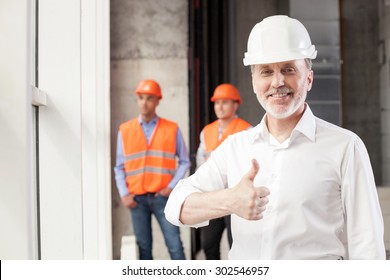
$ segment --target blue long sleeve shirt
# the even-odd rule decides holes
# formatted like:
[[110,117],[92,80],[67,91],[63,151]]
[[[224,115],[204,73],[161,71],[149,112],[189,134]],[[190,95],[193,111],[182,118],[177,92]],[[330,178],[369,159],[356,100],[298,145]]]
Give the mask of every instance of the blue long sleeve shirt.
[[[168,185],[172,189],[175,187],[179,180],[183,178],[186,172],[190,167],[191,165],[188,153],[183,137],[179,128],[178,127],[176,137],[176,154],[178,158],[178,166],[174,175]],[[123,146],[122,135],[119,129],[117,140],[116,159],[116,164],[114,168],[116,184],[121,197],[125,196],[129,194],[126,182],[126,175],[124,167],[125,159],[123,152]],[[141,116],[139,116],[139,121],[144,133],[147,140],[149,142],[157,123],[159,117],[157,116],[149,122],[147,123],[142,120]]]

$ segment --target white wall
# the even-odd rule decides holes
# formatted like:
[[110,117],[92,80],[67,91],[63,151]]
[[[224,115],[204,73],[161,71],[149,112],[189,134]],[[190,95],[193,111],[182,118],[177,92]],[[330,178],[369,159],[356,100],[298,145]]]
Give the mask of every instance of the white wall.
[[112,242],[111,237],[112,233],[111,210],[111,166],[110,143],[110,101],[109,46],[109,0],[83,0],[80,5],[83,12],[81,19],[81,75],[82,79],[81,90],[81,108],[82,170],[83,208],[83,217],[84,259],[112,259]]
[[0,219],[1,223],[0,238],[0,259],[22,259],[33,258],[36,253],[34,246],[34,219],[29,213],[33,213],[32,166],[32,156],[30,144],[31,140],[31,126],[32,110],[29,83],[29,23],[29,1],[0,1],[0,8],[0,104],[0,209]]
[[[109,77],[109,0],[40,0],[38,18],[39,39],[38,50],[38,87],[47,93],[47,104],[39,109],[39,160],[41,259],[110,259],[112,255],[111,232],[110,126]],[[35,21],[26,16],[34,13],[32,1],[2,1],[0,8],[0,30],[5,31],[0,48],[1,63],[0,67],[1,83],[0,121],[2,134],[0,138],[1,154],[0,162],[1,214],[0,259],[38,259],[38,248],[35,209],[37,205],[34,195],[34,150],[32,132],[33,127],[30,82],[31,68],[28,61],[35,59],[35,51],[30,43],[29,27]]]
[[47,106],[41,108],[39,128],[40,138],[40,167],[41,217],[42,251],[42,259],[48,259],[64,258],[69,259],[81,259],[83,255],[82,201],[81,122],[81,103],[80,18],[80,2],[76,0],[65,1],[39,0],[39,7],[39,87],[48,94]]

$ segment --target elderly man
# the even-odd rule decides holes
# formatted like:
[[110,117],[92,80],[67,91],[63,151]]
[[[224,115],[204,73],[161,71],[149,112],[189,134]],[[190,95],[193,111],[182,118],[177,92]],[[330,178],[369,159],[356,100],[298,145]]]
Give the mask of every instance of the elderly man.
[[266,113],[259,125],[250,130],[240,132],[226,139],[211,155],[208,161],[200,167],[194,175],[179,182],[169,199],[165,211],[168,220],[176,225],[203,226],[211,219],[231,214],[233,244],[229,254],[229,259],[385,259],[385,252],[383,238],[383,220],[378,200],[374,178],[367,151],[361,139],[352,132],[329,123],[314,116],[305,99],[313,84],[313,73],[311,59],[315,58],[317,53],[306,29],[298,20],[285,16],[271,16],[256,24],[249,35],[247,52],[244,59],[244,65],[251,65],[253,90]]

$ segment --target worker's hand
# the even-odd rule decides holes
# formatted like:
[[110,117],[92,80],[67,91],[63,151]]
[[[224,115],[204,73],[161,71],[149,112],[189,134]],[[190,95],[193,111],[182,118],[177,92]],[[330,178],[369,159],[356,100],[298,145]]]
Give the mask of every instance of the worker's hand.
[[252,161],[252,166],[249,172],[244,175],[239,183],[232,190],[235,198],[235,202],[233,206],[233,212],[237,215],[248,220],[259,220],[263,218],[263,213],[266,209],[265,205],[269,202],[267,197],[270,192],[266,187],[255,187],[253,183],[254,179],[257,174],[259,170],[259,164],[254,158]]
[[122,202],[126,208],[127,208],[131,209],[136,207],[137,205],[137,203],[134,199],[134,195],[132,194],[128,194],[128,195],[121,197]]
[[169,197],[169,196],[172,191],[172,189],[168,186],[165,187],[165,188],[156,193],[156,196],[160,195],[165,197]]

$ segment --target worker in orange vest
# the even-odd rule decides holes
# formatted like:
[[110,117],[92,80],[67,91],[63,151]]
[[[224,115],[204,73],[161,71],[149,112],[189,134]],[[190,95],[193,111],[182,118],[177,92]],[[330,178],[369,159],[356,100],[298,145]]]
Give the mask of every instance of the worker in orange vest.
[[[189,157],[185,143],[177,124],[168,120],[156,116],[156,108],[162,98],[161,88],[155,80],[142,80],[135,91],[137,98],[137,104],[140,113],[139,117],[135,118],[120,125],[118,136],[115,172],[116,184],[124,206],[130,209],[133,227],[139,250],[139,259],[153,259],[152,252],[152,239],[151,216],[155,216],[161,228],[171,259],[185,259],[179,228],[168,222],[165,217],[164,210],[169,194],[181,178],[183,178],[190,165]],[[178,158],[178,167],[175,166]]]
[[[231,84],[224,83],[216,87],[211,100],[214,104],[214,110],[218,119],[204,127],[200,135],[200,143],[196,157],[197,168],[199,168],[209,157],[212,151],[213,151],[230,135],[249,128],[252,126],[249,123],[240,118],[235,114],[242,101],[238,89]],[[202,246],[207,260],[216,260],[220,259],[220,244],[223,232],[226,227],[227,233],[230,248],[232,244],[232,236],[230,228],[230,216],[226,216],[217,219],[211,220],[208,226],[200,228],[201,240]]]

